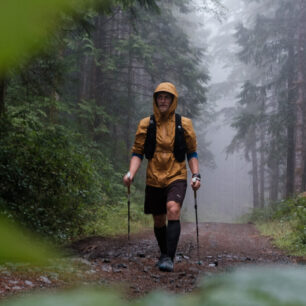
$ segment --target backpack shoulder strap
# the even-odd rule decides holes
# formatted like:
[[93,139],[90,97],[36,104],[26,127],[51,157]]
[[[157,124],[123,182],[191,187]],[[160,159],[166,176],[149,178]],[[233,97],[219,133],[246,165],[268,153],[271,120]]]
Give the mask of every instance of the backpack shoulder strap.
[[180,162],[184,161],[185,160],[185,156],[187,149],[184,132],[184,130],[182,126],[181,117],[181,115],[177,114],[175,114],[175,133],[174,152],[175,158]]
[[156,124],[155,119],[155,118],[154,114],[151,114],[150,116],[150,120],[149,125],[154,124]]
[[147,159],[151,159],[153,156],[155,151],[156,145],[156,123],[155,118],[153,113],[150,117],[149,125],[148,125],[146,138],[144,146],[144,152],[145,156]]
[[181,119],[181,115],[176,113],[175,114],[176,128],[182,128]]

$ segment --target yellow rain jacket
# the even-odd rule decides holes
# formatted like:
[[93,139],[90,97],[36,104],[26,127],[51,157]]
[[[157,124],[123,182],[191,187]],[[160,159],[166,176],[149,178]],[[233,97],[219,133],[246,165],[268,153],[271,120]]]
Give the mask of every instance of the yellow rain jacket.
[[[146,184],[150,186],[163,188],[175,181],[181,179],[186,180],[187,178],[186,160],[180,163],[175,159],[173,152],[175,135],[175,110],[177,106],[178,96],[175,86],[170,83],[166,82],[158,85],[154,93],[153,104],[154,114],[156,122],[156,148],[153,158],[148,161],[146,180]],[[150,117],[146,117],[139,122],[138,128],[136,133],[135,140],[132,150],[132,154],[142,158],[144,153],[144,146],[146,138],[147,130],[150,121]],[[196,153],[197,146],[196,137],[191,120],[182,116],[181,119],[187,147],[187,156],[197,156]],[[166,114],[161,115],[155,101],[155,94],[162,91],[170,93],[174,95],[174,99]]]

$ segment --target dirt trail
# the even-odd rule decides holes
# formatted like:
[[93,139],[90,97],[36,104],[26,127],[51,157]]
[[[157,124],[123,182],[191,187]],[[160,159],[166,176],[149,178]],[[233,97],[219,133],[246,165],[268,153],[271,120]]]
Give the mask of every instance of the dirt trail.
[[[156,289],[163,289],[175,292],[190,292],[198,285],[198,280],[212,274],[229,270],[239,265],[284,264],[295,264],[300,258],[288,256],[273,246],[269,238],[261,236],[252,224],[201,223],[199,227],[200,241],[199,259],[203,263],[199,266],[196,243],[196,229],[193,223],[183,223],[175,264],[174,272],[170,273],[159,271],[155,265],[159,254],[157,244],[151,230],[132,236],[129,243],[126,237],[113,238],[93,237],[75,242],[71,247],[75,254],[51,263],[51,266],[40,270],[24,267],[22,272],[12,267],[0,266],[0,300],[5,299],[10,296],[28,294],[38,290],[48,290],[52,288],[67,288],[75,286],[89,284],[106,286],[120,283],[126,290],[127,297],[132,298],[144,295],[149,292]],[[68,261],[68,266],[61,264]]]
[[191,292],[197,284],[199,277],[231,269],[237,265],[262,264],[290,264],[295,262],[295,258],[286,255],[272,245],[269,238],[261,236],[252,224],[201,223],[199,227],[200,239],[200,258],[202,265],[198,265],[195,224],[183,223],[182,230],[175,263],[175,269],[173,273],[161,272],[154,266],[159,255],[157,243],[151,231],[132,236],[130,242],[124,237],[114,239],[97,237],[87,238],[74,244],[73,248],[93,265],[100,278],[111,284],[120,283],[127,288],[130,296],[139,296],[155,289],[164,289],[174,292]]

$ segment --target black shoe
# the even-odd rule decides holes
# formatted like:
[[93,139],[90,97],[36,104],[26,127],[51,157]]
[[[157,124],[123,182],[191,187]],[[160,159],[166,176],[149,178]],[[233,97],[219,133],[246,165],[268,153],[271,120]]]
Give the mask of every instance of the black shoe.
[[159,268],[161,271],[172,272],[174,268],[174,266],[173,262],[170,257],[166,256],[168,257],[164,257],[161,261],[159,265]]
[[157,263],[156,262],[156,267],[158,267],[159,268],[161,263],[162,263],[165,258],[168,257],[166,254],[161,254]]

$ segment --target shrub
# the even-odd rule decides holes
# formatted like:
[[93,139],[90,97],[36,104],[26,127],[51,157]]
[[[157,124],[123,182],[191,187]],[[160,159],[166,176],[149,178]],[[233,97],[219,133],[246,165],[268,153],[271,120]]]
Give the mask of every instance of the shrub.
[[80,234],[84,225],[93,214],[89,214],[89,209],[99,204],[103,196],[102,188],[103,184],[102,178],[98,172],[93,161],[86,150],[74,141],[74,135],[61,126],[42,126],[35,116],[26,119],[13,116],[9,118],[2,118],[0,125],[0,207],[2,213],[12,218],[16,218],[36,231],[61,240]]
[[280,207],[276,210],[275,217],[281,220],[289,220],[293,230],[293,239],[297,245],[302,245],[305,249],[306,245],[306,198],[298,196],[288,200],[281,203]]
[[288,240],[289,249],[294,252],[297,251],[306,250],[306,197],[298,196],[293,198],[273,203],[267,207],[263,209],[254,210],[252,214],[249,216],[249,220],[260,223],[265,222],[277,222],[281,224],[286,224],[289,230],[286,236]]

